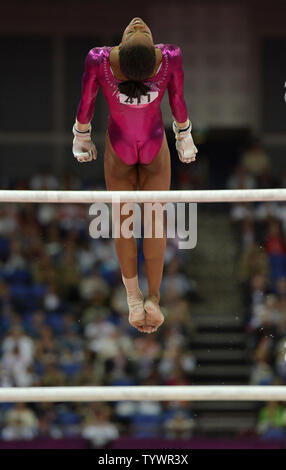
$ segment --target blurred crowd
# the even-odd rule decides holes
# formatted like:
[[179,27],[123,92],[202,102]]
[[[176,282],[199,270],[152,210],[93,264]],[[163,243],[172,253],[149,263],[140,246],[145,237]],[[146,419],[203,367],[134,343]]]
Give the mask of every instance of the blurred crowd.
[[[156,334],[142,334],[129,325],[125,291],[112,239],[93,239],[89,233],[90,217],[87,204],[0,204],[0,387],[119,385],[167,385],[190,384],[196,362],[190,347],[194,328],[191,315],[191,301],[196,295],[196,284],[186,273],[186,261],[178,248],[176,239],[169,239],[166,254],[165,269],[161,292],[165,323]],[[9,440],[42,436],[61,437],[83,435],[95,446],[103,447],[118,436],[130,433],[135,436],[191,437],[194,425],[190,403],[119,402],[112,404],[48,404],[0,404],[0,437]],[[77,179],[69,175],[61,181],[47,172],[43,172],[15,187],[37,189],[86,189]],[[138,238],[138,263],[142,290],[146,295],[147,287],[142,250]],[[105,189],[99,186],[88,189]]]
[[[197,364],[192,349],[192,340],[196,330],[191,317],[194,305],[198,298],[197,284],[188,271],[187,251],[178,249],[178,239],[168,239],[163,280],[161,288],[161,301],[165,319],[163,326],[154,334],[142,334],[128,324],[128,310],[118,262],[112,238],[92,238],[88,230],[92,218],[89,214],[87,205],[73,204],[0,204],[0,387],[112,385],[190,385]],[[252,358],[251,385],[286,384],[286,202],[232,204],[230,214],[235,238],[238,242],[237,273],[244,305],[248,349]],[[43,436],[56,438],[80,435],[89,440],[92,446],[103,447],[119,436],[182,438],[190,438],[196,430],[196,420],[190,402],[143,402],[53,404],[49,403],[25,404],[0,404],[0,438],[5,440],[30,439]],[[258,142],[254,142],[242,155],[227,182],[229,189],[247,189],[285,187],[286,172],[281,174],[279,179],[272,174],[269,158]],[[8,186],[14,189],[106,189],[80,180],[68,173],[60,180],[44,169],[29,181],[19,181]],[[285,404],[270,402],[258,409],[257,434],[269,437],[284,437],[286,426]],[[177,165],[173,172],[176,182],[176,189],[203,189],[208,187],[208,161],[202,156],[200,165],[186,168]],[[140,287],[147,295],[147,286],[141,242],[138,238],[138,260]]]
[[[286,202],[251,202],[240,204],[232,204],[230,213],[235,237],[238,242],[238,269],[237,273],[244,305],[245,319],[247,335],[247,344],[252,360],[252,365],[250,381],[250,385],[286,385]],[[286,171],[282,171],[278,178],[273,173],[269,157],[263,149],[259,142],[255,141],[241,156],[233,174],[229,178],[227,184],[228,189],[261,189],[285,187],[286,183]],[[261,409],[258,418],[258,433],[271,437],[286,436],[286,405],[270,402]]]

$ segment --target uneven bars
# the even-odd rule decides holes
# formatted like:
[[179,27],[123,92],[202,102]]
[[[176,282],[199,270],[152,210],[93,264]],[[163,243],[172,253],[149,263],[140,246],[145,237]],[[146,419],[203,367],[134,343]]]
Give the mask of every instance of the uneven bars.
[[286,386],[108,386],[88,387],[55,387],[7,388],[0,388],[0,402],[95,402],[99,401],[103,402],[120,401],[226,401],[286,401]]
[[27,190],[0,190],[0,202],[17,203],[91,203],[99,202],[108,203],[116,202],[119,197],[121,202],[200,202],[210,203],[213,202],[243,202],[266,201],[286,201],[286,189],[282,188],[276,189],[259,189],[217,190],[181,190],[157,191],[81,191]]

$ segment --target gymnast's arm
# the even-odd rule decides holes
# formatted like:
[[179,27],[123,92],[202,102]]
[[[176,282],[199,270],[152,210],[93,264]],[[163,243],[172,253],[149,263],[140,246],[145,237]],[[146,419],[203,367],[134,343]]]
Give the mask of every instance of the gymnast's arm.
[[88,162],[94,159],[95,160],[97,156],[97,150],[91,139],[91,122],[93,115],[95,102],[99,87],[99,83],[96,76],[97,66],[96,59],[97,61],[96,48],[89,51],[85,60],[85,64],[84,73],[82,79],[82,89],[80,102],[77,110],[75,123],[72,130],[74,135],[72,150],[74,157],[80,162]]
[[96,76],[97,66],[96,61],[97,57],[94,49],[91,49],[87,55],[85,62],[84,73],[82,77],[82,89],[80,103],[79,103],[76,115],[76,128],[80,131],[85,131],[88,129],[94,113],[94,109],[96,97],[99,89],[99,84],[98,80]]
[[184,82],[183,59],[181,49],[176,45],[175,48],[172,52],[172,70],[170,79],[168,85],[168,90],[169,102],[174,120],[179,128],[185,128],[188,124],[188,115],[186,105],[184,98]]
[[183,60],[181,51],[179,47],[177,46],[172,50],[173,55],[171,63],[172,64],[171,77],[168,84],[169,101],[174,120],[173,125],[173,129],[176,139],[176,147],[180,160],[184,163],[189,163],[196,160],[196,154],[198,151],[195,145],[191,134],[192,124],[188,117],[186,105],[184,98],[184,81]]

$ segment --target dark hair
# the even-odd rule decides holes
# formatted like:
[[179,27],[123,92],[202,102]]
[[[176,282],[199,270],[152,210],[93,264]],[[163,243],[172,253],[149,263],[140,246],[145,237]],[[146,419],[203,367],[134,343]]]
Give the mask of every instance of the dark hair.
[[121,93],[125,94],[131,98],[138,98],[142,95],[146,95],[150,88],[149,86],[142,83],[142,80],[148,79],[153,73],[156,63],[156,55],[154,46],[149,46],[137,44],[138,45],[130,45],[120,46],[119,55],[120,71],[129,79],[118,84],[118,89]]

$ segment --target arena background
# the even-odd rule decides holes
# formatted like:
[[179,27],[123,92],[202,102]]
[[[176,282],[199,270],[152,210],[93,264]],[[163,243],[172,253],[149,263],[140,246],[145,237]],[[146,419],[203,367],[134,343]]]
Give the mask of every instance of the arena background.
[[[253,203],[249,204],[200,204],[198,208],[198,243],[194,250],[178,250],[177,240],[169,240],[161,293],[166,322],[155,335],[138,334],[127,322],[127,307],[112,240],[92,240],[88,234],[89,219],[87,205],[0,204],[0,386],[118,385],[253,384],[264,386],[286,383],[286,203]],[[167,92],[161,104],[172,160],[172,189],[233,189],[285,187],[286,115],[286,48],[285,1],[147,1],[135,7],[134,2],[60,1],[11,1],[2,5],[0,19],[1,47],[0,189],[105,189],[103,177],[103,153],[108,111],[101,90],[97,97],[92,125],[99,158],[94,163],[79,165],[72,155],[72,128],[80,95],[84,60],[91,47],[118,44],[125,27],[134,16],[141,16],[152,30],[155,43],[175,43],[183,51],[185,78],[185,97],[199,152],[197,162],[187,167],[180,163],[175,148]],[[0,404],[0,448],[40,447],[57,448],[153,448],[284,447],[286,436],[286,403],[228,402],[121,402],[108,404]],[[139,252],[140,282],[146,292],[143,258]]]

